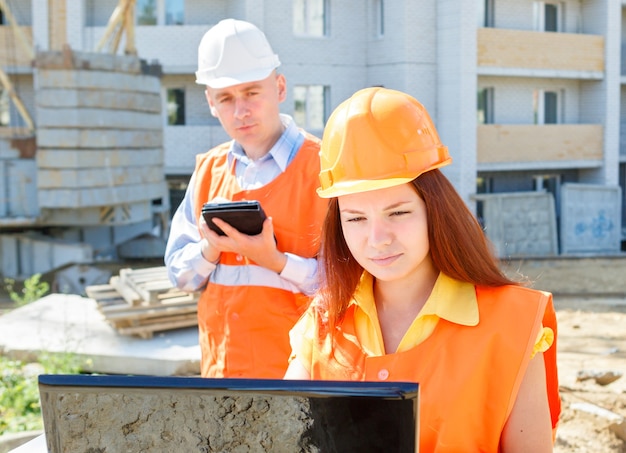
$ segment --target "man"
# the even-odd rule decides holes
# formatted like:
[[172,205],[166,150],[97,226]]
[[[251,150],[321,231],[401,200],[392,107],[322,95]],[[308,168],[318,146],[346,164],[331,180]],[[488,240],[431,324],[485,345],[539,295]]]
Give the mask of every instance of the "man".
[[[279,105],[286,99],[286,79],[275,69],[281,64],[263,33],[251,23],[227,18],[211,28],[199,44],[196,82],[206,86],[205,94],[211,111],[232,139],[197,157],[196,166],[184,198],[172,220],[165,258],[170,278],[177,287],[189,291],[201,291],[198,307],[199,339],[202,354],[201,375],[208,377],[281,378],[287,369],[290,350],[288,332],[308,305],[311,295],[317,288],[317,256],[321,226],[328,203],[316,196],[319,168],[319,139],[298,128],[291,117],[280,113]],[[244,234],[219,219],[213,221],[226,234],[222,237],[210,229],[200,212],[204,202],[225,200],[258,200],[268,217],[264,222],[262,232],[253,236]]]

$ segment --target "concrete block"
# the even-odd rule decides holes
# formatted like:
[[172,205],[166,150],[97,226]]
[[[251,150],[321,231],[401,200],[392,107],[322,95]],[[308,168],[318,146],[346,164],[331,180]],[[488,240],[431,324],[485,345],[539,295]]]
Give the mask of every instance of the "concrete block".
[[19,275],[18,247],[18,235],[0,235],[0,274],[4,277],[14,278]]
[[96,108],[116,110],[139,111],[157,113],[161,112],[162,104],[158,93],[121,92],[113,90],[106,90],[90,91],[67,88],[69,89],[43,89],[38,91],[36,100],[38,108]]
[[159,113],[113,110],[88,108],[45,108],[39,107],[37,111],[38,128],[67,128],[90,129],[151,130],[160,130],[163,126],[163,121]]
[[91,149],[43,149],[39,148],[37,155],[37,161],[38,169],[67,168],[108,168],[112,166],[119,167],[132,167],[143,166],[148,162],[152,165],[162,165],[164,161],[164,148],[102,149],[95,150]]
[[137,202],[125,203],[118,205],[108,206],[84,207],[80,209],[66,208],[44,208],[41,212],[41,219],[46,225],[53,226],[53,225],[62,226],[67,230],[67,225],[93,226],[112,225],[123,225],[150,220],[153,216],[151,201],[147,200],[141,200]]
[[5,185],[8,205],[6,215],[13,217],[36,217],[39,212],[39,208],[37,200],[37,190],[36,163],[34,159],[13,159],[5,162],[6,181]]
[[39,88],[75,88],[87,90],[113,89],[121,91],[160,93],[160,79],[154,76],[119,73],[103,71],[73,70],[59,70],[39,69],[37,72]]
[[589,184],[567,183],[561,186],[561,213],[560,224],[561,250],[562,254],[581,253],[620,253],[621,243],[622,194],[620,186],[593,185]]
[[118,245],[130,239],[140,236],[144,234],[149,234],[153,228],[153,224],[152,219],[142,222],[138,222],[133,224],[113,226],[113,238],[114,244]]
[[512,193],[478,194],[472,197],[477,200],[482,201],[485,232],[490,241],[494,244],[498,257],[543,256],[554,256],[558,254],[558,246],[556,228],[556,218],[553,194],[545,192],[516,192]]
[[154,183],[164,180],[164,171],[162,166],[145,165],[141,167],[117,167],[112,165],[107,168],[58,169],[40,169],[37,174],[38,186],[40,190],[45,189],[53,189],[66,188],[79,189],[95,187],[105,187],[123,185],[130,185],[146,183]]
[[50,189],[39,192],[39,205],[43,208],[81,208],[99,206],[105,206],[149,200],[160,198],[166,193],[163,189],[165,182],[161,182],[96,188],[87,188],[79,191],[72,189]]
[[[31,271],[27,275],[38,274],[43,274],[48,272],[55,267],[53,264],[54,247],[53,243],[43,240],[30,240],[30,244],[29,248],[31,253],[29,266]],[[60,259],[62,262],[64,259]]]
[[39,147],[44,148],[97,149],[104,148],[108,149],[117,148],[158,148],[162,147],[163,139],[163,132],[159,130],[93,130],[62,128],[49,129],[45,128],[39,128],[37,138]]
[[52,245],[52,261],[49,270],[55,269],[71,263],[89,263],[93,261],[94,252],[91,245],[87,243],[72,243],[54,242]]
[[165,255],[166,240],[160,237],[156,237],[151,235],[143,235],[120,244],[117,248],[117,253],[120,259],[134,259],[157,258],[161,258]]
[[49,69],[77,69],[107,71],[124,72],[134,74],[139,74],[141,70],[141,61],[137,56],[88,52],[78,52],[67,48],[62,51],[52,51],[38,52],[35,60],[38,70]]
[[48,450],[53,453],[66,451],[169,451],[264,452],[282,453],[305,452],[417,452],[417,419],[418,407],[417,384],[369,382],[342,383],[326,382],[237,379],[209,379],[174,377],[102,376],[65,376],[43,375],[38,378]]
[[70,263],[85,263],[93,261],[93,250],[89,244],[81,242],[69,242],[34,234],[21,234],[10,236],[3,236],[3,253],[2,264],[5,277],[24,279],[38,273],[46,273],[54,269]]
[[6,161],[0,158],[0,218],[6,217],[8,210],[8,188],[7,184],[8,180],[6,173]]
[[32,245],[33,239],[30,237],[22,235],[18,237],[16,261],[19,263],[18,268],[18,273],[9,277],[24,279],[34,274],[33,243]]

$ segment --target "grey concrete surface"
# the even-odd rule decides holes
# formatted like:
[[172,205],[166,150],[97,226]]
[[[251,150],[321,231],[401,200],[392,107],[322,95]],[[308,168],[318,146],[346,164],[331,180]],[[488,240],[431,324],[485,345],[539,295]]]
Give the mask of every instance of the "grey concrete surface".
[[502,266],[505,272],[514,279],[526,279],[529,285],[534,288],[551,292],[557,297],[562,296],[591,297],[626,297],[626,252],[608,256],[571,256],[523,258],[504,260]]
[[60,353],[71,352],[86,360],[84,371],[108,374],[133,374],[162,376],[173,375],[190,375],[199,374],[200,351],[198,341],[197,328],[178,329],[155,334],[153,338],[147,339],[119,335],[107,322],[97,308],[97,304],[94,300],[75,295],[59,294],[51,294],[39,300],[12,310],[0,316],[0,353],[19,359],[32,359],[40,352]]

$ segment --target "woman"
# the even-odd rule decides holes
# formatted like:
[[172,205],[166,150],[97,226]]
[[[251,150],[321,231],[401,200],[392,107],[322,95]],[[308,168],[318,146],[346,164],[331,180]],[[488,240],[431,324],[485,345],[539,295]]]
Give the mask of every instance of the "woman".
[[551,294],[522,287],[509,279],[501,271],[480,226],[457,192],[438,168],[451,162],[446,146],[441,145],[438,134],[426,110],[418,101],[402,92],[381,88],[359,90],[332,113],[323,135],[319,196],[331,199],[322,237],[321,260],[324,280],[315,301],[290,334],[293,351],[286,379],[303,379],[412,381],[420,383],[420,452],[454,452],[471,451],[534,452],[551,451],[560,408],[556,367],[556,323]]

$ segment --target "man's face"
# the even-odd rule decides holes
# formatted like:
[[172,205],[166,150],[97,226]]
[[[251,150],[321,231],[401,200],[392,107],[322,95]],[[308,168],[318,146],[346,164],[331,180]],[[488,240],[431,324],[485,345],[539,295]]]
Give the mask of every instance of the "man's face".
[[240,84],[220,89],[207,88],[205,94],[213,115],[217,117],[229,136],[240,143],[246,153],[250,158],[259,158],[266,154],[282,134],[282,124],[279,117],[279,105],[286,98],[286,82],[284,76],[272,72],[269,77],[263,80]]

